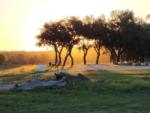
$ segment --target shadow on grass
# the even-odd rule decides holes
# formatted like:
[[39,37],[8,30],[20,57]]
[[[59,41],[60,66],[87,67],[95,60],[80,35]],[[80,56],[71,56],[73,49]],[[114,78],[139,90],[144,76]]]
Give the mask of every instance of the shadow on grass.
[[4,70],[16,68],[23,66],[24,65],[0,65],[0,70]]

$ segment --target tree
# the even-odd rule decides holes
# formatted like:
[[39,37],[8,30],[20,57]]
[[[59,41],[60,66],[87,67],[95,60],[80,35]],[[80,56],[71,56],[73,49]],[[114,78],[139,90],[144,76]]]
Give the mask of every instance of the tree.
[[99,62],[100,55],[100,51],[104,45],[104,41],[106,37],[107,33],[107,26],[105,18],[105,16],[102,16],[98,18],[94,21],[93,26],[93,35],[92,39],[94,39],[94,48],[96,52],[97,55],[96,60],[96,64],[100,63]]
[[94,43],[93,44],[94,49],[97,55],[96,60],[96,64],[100,63],[99,62],[100,55],[100,51],[103,45],[103,40],[106,36],[107,33],[105,32],[107,32],[106,21],[104,16],[102,16],[96,19],[91,16],[92,17],[86,17],[84,21],[84,24],[83,33],[82,33],[85,38],[86,36],[89,40],[93,40]]
[[[134,40],[135,44],[132,45],[134,49],[129,53],[134,55],[133,57],[135,61],[137,61],[144,62],[146,58],[147,59],[148,58],[150,54],[149,55],[150,44],[149,46],[150,40],[150,26],[147,22],[146,24],[143,20],[139,20],[141,21],[136,22],[137,29],[134,29],[134,33],[136,36],[137,37],[135,41]],[[134,45],[136,46],[133,46]]]
[[79,41],[79,39],[73,38],[70,40],[68,40],[68,42],[65,46],[65,47],[67,51],[63,64],[64,67],[68,58],[68,55],[71,59],[71,66],[75,65],[74,64],[74,60],[72,54],[72,50],[75,44],[77,44]]
[[0,54],[0,65],[2,65],[3,64],[5,60],[5,56],[2,54]]
[[[60,65],[62,61],[61,56],[62,52],[64,48],[67,50],[63,63],[63,67],[65,65],[68,58],[69,56],[71,60],[71,65],[75,64],[74,63],[74,60],[72,54],[72,50],[77,43],[79,47],[83,52],[83,61],[85,65],[87,63],[86,58],[88,51],[91,47],[93,47],[96,53],[96,62],[94,63],[98,64],[99,62],[101,49],[104,47],[110,52],[112,62],[117,64],[119,62],[125,60],[144,61],[150,57],[149,51],[150,47],[149,45],[150,41],[150,28],[148,23],[144,22],[143,21],[142,23],[143,19],[135,18],[133,12],[128,10],[124,10],[120,11],[116,10],[117,11],[112,11],[110,19],[106,20],[104,15],[97,18],[95,18],[92,16],[87,16],[82,20],[81,20],[77,17],[71,17],[64,19],[58,20],[60,21],[46,23],[41,30],[41,33],[37,36],[38,42],[37,44],[40,46],[50,46],[54,48],[55,54],[55,65]],[[146,17],[149,18],[149,16]],[[92,41],[92,46],[91,44]]]
[[121,55],[126,51],[128,47],[131,43],[133,41],[133,37],[135,37],[134,34],[134,29],[136,24],[135,23],[134,18],[135,20],[134,15],[132,11],[125,10],[127,11],[112,11],[111,16],[111,18],[108,24],[109,34],[108,32],[107,38],[104,43],[105,43],[105,47],[110,51],[112,60],[114,63],[118,63],[120,60]]
[[71,60],[71,66],[75,65],[74,64],[74,60],[72,54],[72,50],[75,45],[79,43],[80,40],[78,36],[77,35],[77,30],[76,29],[80,28],[78,26],[78,22],[80,22],[77,17],[71,17],[69,18],[63,19],[63,26],[65,26],[66,30],[67,34],[68,32],[68,37],[65,37],[65,43],[64,47],[65,47],[67,51],[66,55],[64,59],[63,65],[64,67],[68,58],[69,56]]
[[[79,43],[79,47],[78,48],[83,51],[83,61],[85,65],[86,63],[86,57],[88,53],[88,50],[92,47],[91,42],[86,36],[87,30],[85,26],[84,25],[83,21],[81,20],[77,17],[71,17],[69,20],[69,21],[71,24],[73,29],[74,29],[76,37],[79,37],[79,41],[80,39]],[[88,16],[86,22],[91,20],[90,19],[90,17],[89,19]]]
[[41,28],[41,32],[37,37],[38,40],[37,45],[40,46],[47,46],[45,45],[52,46],[54,48],[55,54],[55,65],[60,65],[61,63],[61,54],[64,47],[66,43],[66,38],[67,40],[69,36],[70,39],[70,35],[66,29],[66,28],[62,23],[62,21],[56,21],[58,22],[53,22],[45,23],[45,25],[44,25],[42,30]]
[[83,63],[86,64],[87,62],[86,58],[88,53],[88,51],[92,46],[91,41],[88,40],[84,38],[81,38],[79,44],[79,50],[82,50],[83,52]]
[[68,55],[71,59],[71,66],[75,65],[74,64],[74,60],[72,54],[72,50],[75,45],[79,43],[80,40],[77,36],[77,32],[76,34],[77,31],[75,29],[75,25],[77,21],[77,18],[75,17],[71,17],[67,19],[65,19],[63,24],[65,27],[66,28],[66,32],[68,32],[69,36],[66,38],[65,43],[65,47],[67,51],[63,64],[64,67],[68,58]]
[[144,42],[146,42],[146,50],[147,48],[146,58],[149,59],[150,57],[150,51],[149,53],[150,47],[150,43],[149,45],[150,41],[150,23],[146,23],[144,26],[146,33],[146,39],[148,39]]

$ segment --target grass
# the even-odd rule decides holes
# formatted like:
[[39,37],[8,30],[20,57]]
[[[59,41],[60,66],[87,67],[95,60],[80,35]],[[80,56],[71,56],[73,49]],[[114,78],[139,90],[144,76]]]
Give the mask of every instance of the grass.
[[5,76],[3,77],[16,75],[27,74],[32,73],[36,71],[36,69],[37,65],[7,65],[3,66],[4,65],[0,66],[0,77],[1,77]]
[[[150,70],[108,70],[110,71],[104,70],[99,70],[97,71],[93,71],[79,72],[86,76],[91,81],[86,81],[78,79],[77,80],[73,80],[72,84],[60,89],[40,89],[29,91],[20,91],[0,92],[0,112],[3,113],[150,113]],[[26,79],[27,75],[14,75],[13,78],[7,76],[4,81],[13,81],[17,79],[23,80]],[[108,81],[104,84],[99,84],[94,81],[99,80],[99,79]],[[78,73],[72,73],[75,75]]]

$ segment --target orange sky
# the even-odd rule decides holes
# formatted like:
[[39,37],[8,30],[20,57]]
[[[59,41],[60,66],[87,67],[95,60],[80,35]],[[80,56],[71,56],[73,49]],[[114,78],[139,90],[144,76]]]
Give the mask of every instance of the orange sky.
[[[0,0],[0,50],[5,50],[9,51],[14,50],[39,50],[41,49],[35,46],[36,41],[35,40],[35,36],[38,34],[39,30],[45,22],[51,20],[60,19],[67,16],[71,16],[73,15],[82,17],[86,15],[92,15],[97,16],[103,14],[107,16],[108,16],[111,11],[114,10],[129,9],[134,11],[136,16],[139,16],[144,18],[147,14],[150,14],[150,8],[149,3],[150,5],[150,0]],[[44,49],[47,50],[48,48]]]

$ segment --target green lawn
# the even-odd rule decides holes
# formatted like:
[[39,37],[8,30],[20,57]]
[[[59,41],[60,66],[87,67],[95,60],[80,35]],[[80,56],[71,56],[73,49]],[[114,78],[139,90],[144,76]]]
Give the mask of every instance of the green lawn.
[[[0,113],[150,113],[150,70],[124,70],[125,71],[118,70],[110,71],[103,70],[99,71],[92,71],[82,72],[86,77],[90,79],[90,81],[75,80],[68,86],[64,88],[60,89],[41,89],[30,91],[23,91],[1,92],[0,95]],[[95,81],[99,79],[108,81],[103,84],[97,84]],[[19,76],[17,74],[16,78]],[[14,76],[12,80],[14,80]],[[9,81],[11,80],[9,77]]]

